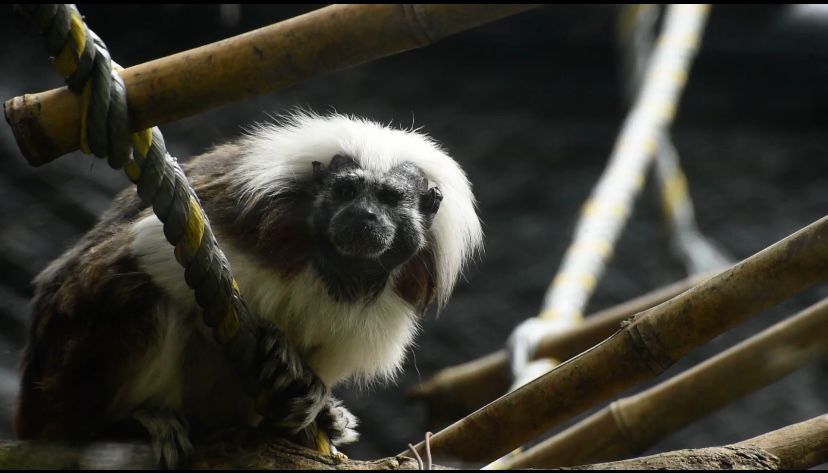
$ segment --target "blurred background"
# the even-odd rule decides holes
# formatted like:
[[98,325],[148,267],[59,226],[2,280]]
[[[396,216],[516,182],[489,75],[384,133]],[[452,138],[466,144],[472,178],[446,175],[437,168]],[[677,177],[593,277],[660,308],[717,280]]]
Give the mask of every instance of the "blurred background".
[[[317,78],[274,94],[234,104],[162,127],[170,152],[182,161],[238,134],[243,126],[296,106],[358,115],[403,127],[418,126],[443,144],[466,170],[474,186],[486,235],[485,253],[469,270],[440,317],[430,314],[398,384],[363,391],[341,388],[339,393],[362,421],[362,441],[344,450],[353,458],[366,459],[391,455],[424,438],[425,408],[406,400],[406,390],[443,368],[498,350],[516,323],[537,313],[543,295],[571,239],[578,211],[603,169],[625,114],[620,63],[614,37],[619,6],[548,6],[445,39],[438,44]],[[715,6],[671,133],[687,174],[700,229],[734,257],[743,259],[825,215],[828,202],[828,8],[821,5]],[[114,194],[128,185],[126,178],[99,160],[76,153],[38,169],[30,168],[20,154],[7,125],[0,125],[0,438],[11,438],[10,418],[17,386],[16,367],[28,324],[27,306],[32,278],[91,228]],[[126,67],[214,41],[319,8],[315,6],[215,5],[79,6],[89,25],[106,41],[115,60]],[[648,453],[731,443],[828,412],[828,362],[815,363],[665,439]],[[615,250],[615,256],[590,303],[588,312],[610,306],[685,277],[684,266],[669,252],[669,239],[651,177]],[[7,6],[0,18],[0,96],[2,100],[63,85],[49,64],[43,40]],[[828,288],[817,287],[747,322],[687,356],[658,380],[666,379],[828,295]]]

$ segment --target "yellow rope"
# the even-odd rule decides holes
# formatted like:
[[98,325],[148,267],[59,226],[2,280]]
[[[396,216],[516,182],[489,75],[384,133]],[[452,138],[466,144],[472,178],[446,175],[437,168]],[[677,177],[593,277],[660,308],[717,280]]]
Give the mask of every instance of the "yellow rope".
[[86,27],[80,15],[76,11],[72,11],[70,19],[69,40],[55,58],[53,63],[55,68],[65,77],[71,76],[77,69],[79,60],[86,46]]

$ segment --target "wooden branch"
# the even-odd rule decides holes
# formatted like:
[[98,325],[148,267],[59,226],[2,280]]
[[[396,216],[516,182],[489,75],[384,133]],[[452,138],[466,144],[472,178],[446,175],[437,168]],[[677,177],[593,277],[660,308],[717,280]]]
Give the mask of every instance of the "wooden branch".
[[[633,321],[602,343],[560,365],[548,374],[508,394],[437,433],[431,440],[431,450],[438,461],[457,460],[473,464],[488,463],[545,432],[559,423],[630,387],[659,374],[691,350],[703,344],[749,317],[817,283],[828,279],[828,216],[814,223],[705,282],[662,304],[637,315]],[[421,442],[417,447],[421,453],[425,449]]]
[[748,440],[727,446],[689,450],[682,450],[628,460],[577,467],[570,469],[585,470],[641,470],[645,469],[676,470],[724,469],[803,470],[828,462],[828,415],[823,415],[818,417],[771,432]]
[[[235,469],[291,470],[295,469],[362,470],[414,470],[419,467],[415,460],[400,456],[371,461],[350,460],[342,456],[327,456],[280,438],[270,437],[257,430],[224,431],[217,439],[197,446],[191,468],[204,470]],[[155,467],[149,445],[134,443],[99,443],[86,445],[76,444],[51,444],[39,442],[8,441],[0,443],[0,469],[146,469]],[[446,469],[436,465],[434,469]]]
[[[772,469],[806,469],[828,461],[828,414],[807,421],[786,427],[743,442],[723,447],[678,451],[630,460],[577,467],[572,469],[607,470],[628,469],[735,469],[739,468]],[[246,469],[407,470],[418,469],[416,461],[403,455],[371,461],[350,460],[340,456],[326,456],[279,438],[270,437],[258,430],[236,430],[222,433],[213,440],[197,446],[191,468],[207,470],[226,469]],[[0,469],[148,469],[154,466],[149,446],[135,443],[62,444],[16,441],[0,442]],[[433,469],[449,469],[434,464]]]
[[777,470],[781,469],[779,459],[773,455],[758,448],[728,446],[686,450],[679,450],[656,455],[613,462],[563,468],[565,470],[666,470],[670,471],[679,470]]
[[828,353],[828,300],[825,300],[778,324],[705,362],[637,395],[615,401],[606,408],[505,463],[503,469],[547,468],[610,461],[634,456],[646,450],[664,437],[726,405],[787,375],[804,365]]
[[[432,44],[447,36],[531,9],[535,5],[384,4],[331,5],[298,17],[211,44],[131,67],[121,72],[127,91],[133,132],[202,112],[230,102],[282,89],[309,78]],[[80,98],[64,87],[40,93],[13,98],[4,104],[5,114],[23,154],[33,166],[42,165],[79,148]]]
[[[507,351],[501,350],[485,357],[442,370],[429,380],[413,388],[409,393],[412,398],[425,401],[427,407],[429,428],[433,430],[442,427],[470,413],[507,392],[512,382]],[[598,343],[617,331],[623,321],[635,314],[664,302],[709,278],[713,274],[705,274],[688,278],[648,293],[626,302],[598,312],[585,318],[583,323],[568,330],[543,339],[532,359],[553,358],[564,361]]]
[[752,447],[764,450],[780,458],[780,469],[803,470],[828,462],[828,414],[824,414],[810,420],[796,424],[753,438],[733,445],[739,447]]

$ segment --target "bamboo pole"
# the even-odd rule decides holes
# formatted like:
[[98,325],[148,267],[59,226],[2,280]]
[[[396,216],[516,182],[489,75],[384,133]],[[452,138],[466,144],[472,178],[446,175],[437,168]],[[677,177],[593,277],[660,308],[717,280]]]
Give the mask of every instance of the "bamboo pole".
[[751,469],[792,470],[805,470],[828,462],[828,415],[823,415],[803,422],[794,424],[742,442],[721,447],[674,451],[650,456],[615,462],[596,464],[573,468],[579,470],[687,470],[714,469],[737,470]]
[[[315,76],[357,65],[390,55],[432,44],[447,36],[534,8],[536,5],[385,4],[333,5],[272,25],[214,43],[151,61],[120,71],[126,85],[133,132],[199,113],[238,100],[282,89]],[[5,113],[22,153],[32,165],[39,166],[79,148],[81,99],[64,87],[44,92],[16,97],[4,103]]]
[[668,435],[726,405],[789,374],[804,365],[828,353],[828,298],[791,318],[781,322],[705,362],[639,394],[618,400],[587,419],[554,436],[506,463],[502,469],[549,468],[611,461],[638,455]]
[[[472,412],[507,392],[512,382],[507,350],[501,350],[487,356],[442,370],[429,380],[413,388],[408,394],[413,398],[423,401],[427,404],[429,428],[442,427]],[[685,291],[713,275],[709,273],[687,278],[586,317],[583,323],[561,333],[553,335],[541,341],[532,359],[551,358],[564,361],[605,339],[617,330],[623,321],[637,313],[655,306]]]
[[[431,453],[439,460],[457,460],[473,464],[487,463],[524,444],[563,421],[626,389],[661,373],[682,356],[753,315],[817,283],[828,280],[828,216],[810,225],[703,283],[660,305],[641,313],[607,340],[562,364],[546,375],[508,394],[441,431],[431,438]],[[424,452],[423,442],[417,445],[418,451]]]

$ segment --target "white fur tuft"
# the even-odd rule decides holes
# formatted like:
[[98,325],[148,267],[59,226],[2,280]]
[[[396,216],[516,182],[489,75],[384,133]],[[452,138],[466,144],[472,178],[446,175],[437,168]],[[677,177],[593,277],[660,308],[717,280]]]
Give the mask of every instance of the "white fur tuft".
[[246,137],[241,140],[242,154],[234,181],[240,184],[245,204],[250,205],[267,196],[277,195],[289,189],[294,182],[311,180],[312,161],[319,161],[327,165],[334,155],[341,153],[348,154],[368,170],[383,173],[400,163],[409,161],[420,167],[428,177],[431,185],[438,185],[444,198],[432,226],[429,239],[432,244],[436,266],[436,290],[439,305],[445,304],[465,264],[482,245],[482,230],[475,208],[475,202],[468,179],[458,164],[427,136],[414,130],[400,130],[369,121],[337,114],[322,116],[299,111],[272,124],[262,124],[251,128]]

